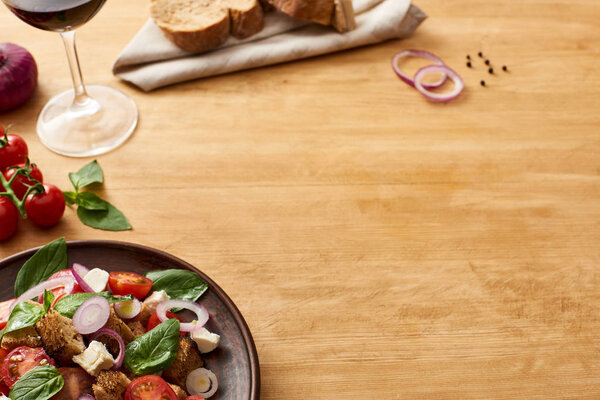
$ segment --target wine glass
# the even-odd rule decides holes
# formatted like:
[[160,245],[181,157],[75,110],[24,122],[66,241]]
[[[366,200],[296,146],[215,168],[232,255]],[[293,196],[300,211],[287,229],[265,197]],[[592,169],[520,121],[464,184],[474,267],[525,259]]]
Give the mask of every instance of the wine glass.
[[75,46],[75,29],[90,20],[104,4],[106,0],[1,0],[20,19],[37,28],[60,33],[66,50],[74,88],[54,96],[45,106],[39,116],[37,123],[37,132],[43,144],[57,153],[69,156],[83,157],[101,154],[110,151],[124,142],[132,133],[137,123],[138,117],[137,107],[132,99],[116,89],[104,86],[92,85],[85,87]]

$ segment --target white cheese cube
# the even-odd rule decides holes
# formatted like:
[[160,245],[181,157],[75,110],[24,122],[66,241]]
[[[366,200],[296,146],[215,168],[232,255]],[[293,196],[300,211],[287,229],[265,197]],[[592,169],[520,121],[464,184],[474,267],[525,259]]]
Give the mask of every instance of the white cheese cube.
[[212,333],[203,327],[190,333],[190,338],[196,343],[200,353],[207,353],[213,351],[218,345],[220,341],[220,336],[216,334]]
[[84,352],[73,357],[73,361],[79,365],[92,376],[97,376],[101,370],[108,370],[114,365],[115,361],[112,355],[108,351],[103,343],[96,341],[92,341]]
[[153,312],[155,311],[158,304],[164,301],[170,300],[170,296],[163,290],[159,290],[161,291],[155,291],[142,302]]
[[96,293],[104,291],[106,289],[109,278],[109,273],[99,268],[95,268],[86,273],[83,279],[91,288]]

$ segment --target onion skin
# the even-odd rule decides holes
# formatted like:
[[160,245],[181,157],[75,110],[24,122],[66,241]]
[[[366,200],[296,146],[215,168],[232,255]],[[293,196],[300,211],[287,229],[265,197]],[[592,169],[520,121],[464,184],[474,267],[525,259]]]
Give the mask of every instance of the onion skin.
[[27,101],[32,95],[37,87],[38,71],[36,63],[32,55],[24,48],[15,44],[9,43],[0,43],[0,112],[8,110],[19,106]]

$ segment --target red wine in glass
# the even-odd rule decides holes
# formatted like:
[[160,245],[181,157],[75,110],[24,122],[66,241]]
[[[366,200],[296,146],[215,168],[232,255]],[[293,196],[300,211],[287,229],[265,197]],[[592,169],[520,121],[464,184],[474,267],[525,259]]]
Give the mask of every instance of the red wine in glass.
[[37,28],[45,30],[60,32],[72,29],[84,24],[92,18],[100,9],[106,0],[53,0],[49,1],[29,0],[3,0],[7,7],[17,16],[24,21]]

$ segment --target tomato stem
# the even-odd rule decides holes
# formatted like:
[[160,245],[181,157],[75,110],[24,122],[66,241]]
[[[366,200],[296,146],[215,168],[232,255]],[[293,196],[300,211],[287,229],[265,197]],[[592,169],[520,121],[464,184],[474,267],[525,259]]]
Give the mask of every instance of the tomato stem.
[[[7,181],[3,173],[0,173],[0,182],[4,189],[4,193],[0,193],[0,197],[5,197],[11,200],[15,205],[23,218],[27,217],[24,204],[28,195],[33,192],[42,193],[44,192],[44,188],[42,184],[30,175],[32,168],[27,158],[26,167],[18,168],[13,176]],[[12,184],[18,175],[21,175],[35,182],[35,185],[27,185],[28,188],[22,200],[17,197],[12,188]]]
[[4,148],[8,143],[8,132],[9,130],[12,126],[12,124],[8,124],[4,130],[4,134],[3,138],[0,139],[0,148]]

